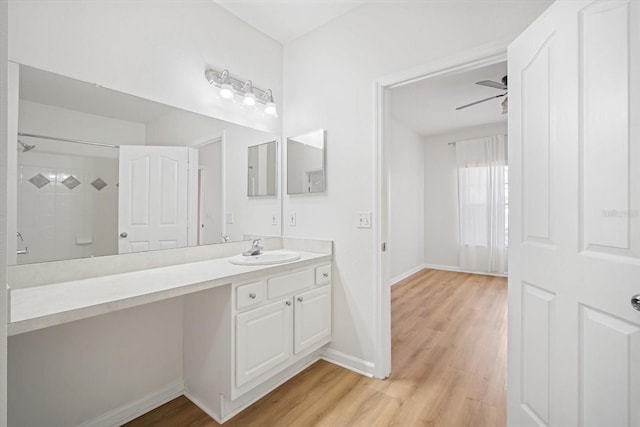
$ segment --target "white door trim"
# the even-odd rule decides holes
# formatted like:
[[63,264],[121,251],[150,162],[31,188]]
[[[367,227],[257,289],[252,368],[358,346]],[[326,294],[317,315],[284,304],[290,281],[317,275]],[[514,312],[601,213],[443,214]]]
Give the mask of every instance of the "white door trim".
[[220,143],[221,167],[220,173],[221,175],[221,214],[221,226],[220,230],[223,235],[226,234],[226,224],[225,220],[226,208],[226,157],[226,131],[222,130],[219,135],[208,138],[200,142],[189,144],[188,147],[198,149],[213,143]]
[[[9,321],[9,292],[7,286],[7,269],[8,251],[15,250],[8,243],[9,239],[7,233],[9,207],[5,196],[0,201],[0,249],[0,427],[6,427],[7,423],[7,325]],[[1,1],[0,6],[0,54],[0,63],[4,64],[0,71],[0,106],[2,111],[8,111],[9,103],[9,70],[11,66],[4,65],[8,63],[8,43],[6,42],[8,34],[8,2]],[[11,149],[15,154],[15,147],[10,147],[8,132],[3,132],[0,136],[0,150],[3,154],[0,158],[0,185],[3,193],[7,195],[9,182],[8,167],[8,156]],[[3,114],[0,118],[0,129],[6,130],[9,126],[8,114]]]
[[486,44],[470,50],[379,78],[374,82],[375,100],[375,210],[374,264],[375,268],[375,357],[374,376],[378,378],[386,378],[391,370],[391,319],[390,278],[385,278],[385,272],[383,267],[384,259],[381,248],[384,242],[388,242],[388,196],[385,183],[388,179],[385,154],[386,145],[385,136],[385,116],[387,112],[385,106],[385,90],[394,88],[425,79],[439,76],[444,74],[464,72],[507,60],[507,47],[515,36]]

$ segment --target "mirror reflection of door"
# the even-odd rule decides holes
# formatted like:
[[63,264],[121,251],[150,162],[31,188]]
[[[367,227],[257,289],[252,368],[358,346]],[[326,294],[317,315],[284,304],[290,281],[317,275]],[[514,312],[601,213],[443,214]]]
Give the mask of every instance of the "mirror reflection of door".
[[276,185],[277,181],[277,164],[276,160],[277,156],[277,147],[275,141],[265,143],[248,147],[248,163],[247,186],[247,194],[249,197],[264,196],[275,196],[277,193]]
[[121,146],[120,151],[119,186],[119,236],[118,253],[138,252],[150,250],[186,247],[188,243],[188,149],[184,147],[138,146]]
[[222,178],[222,143],[220,138],[198,147],[199,158],[198,167],[198,245],[218,243],[223,233]]
[[308,171],[305,173],[306,177],[306,184],[307,192],[312,193],[320,192],[324,191],[324,174],[323,170],[314,170],[312,171]]

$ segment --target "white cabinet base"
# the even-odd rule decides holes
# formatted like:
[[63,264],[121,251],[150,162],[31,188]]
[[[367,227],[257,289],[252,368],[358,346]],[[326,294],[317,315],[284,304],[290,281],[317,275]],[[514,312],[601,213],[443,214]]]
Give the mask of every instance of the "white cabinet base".
[[184,301],[184,364],[185,396],[218,422],[226,421],[321,358],[331,338],[331,285],[321,273],[324,283],[318,285],[314,268],[319,267],[326,272],[330,264],[321,264],[265,277],[261,280],[248,283],[236,283],[188,295]]
[[231,400],[221,395],[214,405],[204,401],[199,395],[192,393],[186,388],[184,395],[217,422],[222,424],[230,419],[263,397],[303,371],[310,366],[322,359],[321,355],[325,349],[322,348],[317,351],[300,360],[235,400]]

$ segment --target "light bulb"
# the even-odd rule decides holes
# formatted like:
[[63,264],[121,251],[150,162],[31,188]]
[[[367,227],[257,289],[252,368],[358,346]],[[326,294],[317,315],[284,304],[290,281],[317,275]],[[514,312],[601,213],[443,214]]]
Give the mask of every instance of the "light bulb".
[[233,89],[231,85],[232,84],[227,83],[223,83],[220,88],[219,95],[221,98],[226,99],[228,100],[233,99],[234,95]]
[[277,117],[277,112],[275,103],[272,101],[270,101],[266,103],[265,110],[264,109],[265,114],[275,117]]
[[248,107],[254,107],[256,104],[256,98],[255,94],[251,91],[250,91],[246,93],[243,100],[243,104]]

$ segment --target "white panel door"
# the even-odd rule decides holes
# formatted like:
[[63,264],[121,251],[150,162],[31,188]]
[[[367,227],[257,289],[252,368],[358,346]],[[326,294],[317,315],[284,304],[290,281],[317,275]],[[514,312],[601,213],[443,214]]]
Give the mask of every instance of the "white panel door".
[[292,355],[292,306],[290,298],[236,315],[236,349],[235,353],[236,389],[265,373],[275,370]]
[[187,246],[188,240],[188,151],[186,147],[130,146],[121,146],[119,165],[119,253],[137,252],[141,251],[182,247]]
[[508,420],[510,426],[640,426],[640,313],[631,306],[632,295],[640,294],[640,36],[640,2],[625,0],[589,1],[557,1],[509,47],[509,152],[510,214]]
[[331,335],[331,286],[325,286],[297,295],[294,301],[294,350],[295,354],[302,352],[328,339]]

